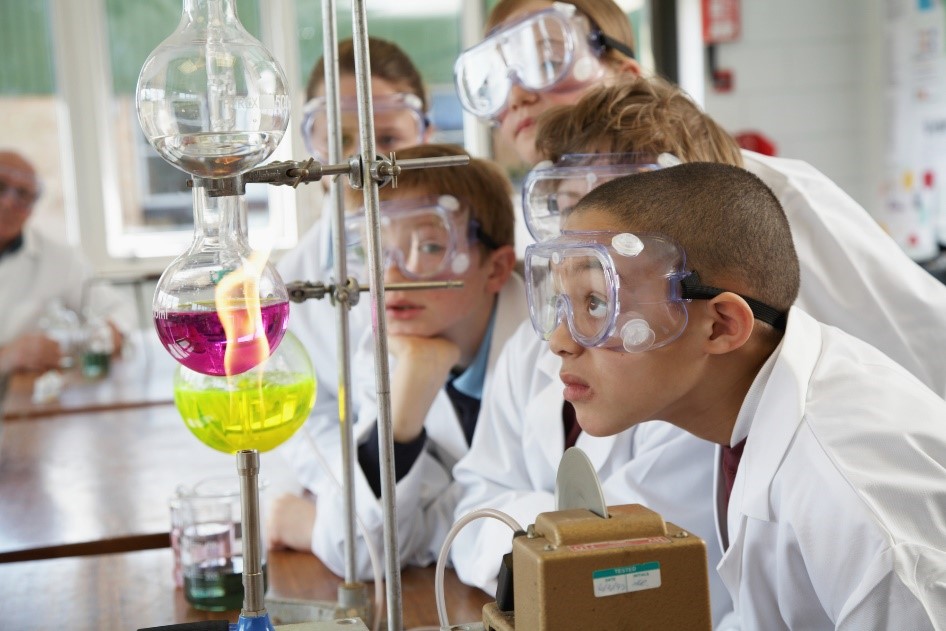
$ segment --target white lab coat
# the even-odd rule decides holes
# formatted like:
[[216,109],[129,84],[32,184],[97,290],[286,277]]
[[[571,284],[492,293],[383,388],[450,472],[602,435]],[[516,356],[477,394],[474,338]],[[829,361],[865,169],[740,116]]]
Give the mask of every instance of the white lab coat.
[[752,420],[730,500],[727,529],[730,544],[718,569],[731,594],[744,629],[926,630],[946,628],[946,402],[873,347],[837,329],[819,323],[798,308],[792,308],[786,332]]
[[[525,529],[540,512],[555,510],[554,491],[559,462],[564,451],[563,388],[558,376],[560,361],[526,321],[506,344],[485,397],[470,453],[455,466],[454,475],[463,492],[455,512],[455,520],[477,508],[490,507],[508,513]],[[721,555],[716,539],[712,497],[714,446],[662,421],[644,423],[615,437],[597,437],[581,433],[576,445],[588,455],[601,481],[608,505],[640,503],[660,513],[665,519],[697,534],[706,541],[710,567],[714,567]],[[501,556],[511,549],[512,531],[503,523],[490,519],[478,519],[466,525],[458,534],[451,549],[451,558],[461,581],[494,593]],[[730,598],[714,573],[710,572],[714,619],[731,610]]]
[[943,398],[946,394],[946,287],[911,260],[867,212],[827,177],[803,161],[769,157],[744,150],[745,167],[758,176],[771,188],[782,205],[790,223],[801,271],[801,291],[797,304],[820,321],[840,328],[868,342],[905,367]]
[[[319,300],[309,300],[291,305],[289,328],[299,339],[309,353],[317,381],[316,403],[304,426],[278,448],[278,452],[291,467],[302,485],[317,495],[329,482],[313,451],[312,444],[338,444],[338,392],[339,388],[337,324],[336,308],[327,297]],[[285,282],[302,280],[327,284],[334,281],[334,270],[331,254],[331,211],[327,203],[318,221],[312,225],[295,247],[283,256],[276,267]],[[348,311],[349,339],[352,349],[370,327],[370,304],[365,295]]]
[[[396,485],[397,534],[401,565],[427,565],[435,561],[448,530],[452,526],[458,491],[451,474],[452,466],[469,451],[462,428],[446,390],[440,389],[425,420],[427,443],[423,452],[407,474]],[[344,570],[344,545],[345,539],[344,498],[339,487],[327,485],[320,491],[317,501],[318,516],[313,530],[312,551],[334,572],[342,574]],[[515,330],[528,317],[523,280],[515,273],[499,293],[484,384],[484,396],[495,376],[494,366],[502,348]],[[377,401],[374,371],[374,335],[369,331],[358,346],[354,361],[356,372],[354,390],[358,420],[354,428],[356,443],[366,440],[377,420]],[[383,518],[380,498],[376,498],[357,462],[355,466],[355,495],[356,509],[378,553],[382,554]],[[357,576],[361,579],[372,579],[370,560],[360,532],[355,547]],[[336,476],[341,479],[340,456],[337,449],[329,458]],[[479,421],[473,437],[482,433]],[[394,370],[393,357],[389,363]]]
[[[863,208],[820,172],[802,161],[767,157],[744,150],[745,166],[773,189],[789,220],[801,266],[801,288],[798,303],[818,318],[864,338],[898,360],[942,396],[946,394],[946,362],[941,359],[946,346],[946,288],[909,259]],[[497,389],[485,398],[480,423],[491,430],[479,432],[468,456],[456,467],[455,476],[464,489],[455,517],[479,507],[491,506],[512,514],[525,527],[539,512],[552,510],[555,474],[564,446],[561,410],[563,388],[557,376],[558,361],[527,325],[511,342],[498,370]],[[679,484],[651,482],[658,474],[650,459],[634,464],[643,453],[670,453],[677,444],[688,450],[698,448],[670,430],[643,433],[640,426],[613,440],[581,436],[577,446],[602,450],[595,463],[609,503],[639,502],[661,512],[666,518],[706,538],[711,560],[720,550],[705,526],[706,511],[713,511],[712,495],[704,495],[702,508],[689,507],[693,518],[677,517],[685,496],[679,494]],[[501,556],[512,547],[507,527],[491,520],[478,520],[463,528],[453,547],[452,556],[460,579],[489,591],[494,590]],[[669,472],[671,476],[692,467],[705,467],[692,475],[703,482],[714,475],[714,467],[683,451],[672,458],[655,459],[663,472],[678,457],[685,466]],[[712,571],[714,621],[729,608]],[[647,488],[640,488],[640,471],[649,476]],[[669,441],[661,448],[660,438]]]
[[0,259],[0,346],[27,332],[38,330],[38,321],[49,304],[55,300],[60,300],[64,306],[80,315],[84,307],[93,315],[108,319],[126,335],[137,328],[134,302],[123,298],[121,294],[99,283],[89,287],[86,304],[82,304],[84,289],[93,276],[92,268],[76,248],[53,240],[41,232],[28,226],[24,231],[22,248]]

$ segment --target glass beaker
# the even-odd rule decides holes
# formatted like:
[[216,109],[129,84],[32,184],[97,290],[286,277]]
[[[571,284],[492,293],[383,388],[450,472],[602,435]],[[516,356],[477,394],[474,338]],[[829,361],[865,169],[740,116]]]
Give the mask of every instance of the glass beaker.
[[84,328],[85,343],[81,356],[81,370],[84,377],[94,379],[107,376],[110,368],[111,358],[114,348],[114,342],[111,328],[103,318],[89,317]]
[[[224,476],[205,479],[191,488],[181,485],[169,502],[171,515],[171,540],[174,557],[174,584],[183,588],[186,600],[197,609],[213,611],[235,610],[242,606],[244,593],[242,580],[243,554],[239,476]],[[265,555],[262,562],[265,590],[266,566]],[[265,488],[265,481],[260,480],[260,494]]]
[[83,329],[78,314],[65,306],[60,299],[53,299],[48,305],[38,321],[38,325],[45,335],[58,343],[61,352],[60,363],[60,368],[72,368],[76,363],[83,345]]

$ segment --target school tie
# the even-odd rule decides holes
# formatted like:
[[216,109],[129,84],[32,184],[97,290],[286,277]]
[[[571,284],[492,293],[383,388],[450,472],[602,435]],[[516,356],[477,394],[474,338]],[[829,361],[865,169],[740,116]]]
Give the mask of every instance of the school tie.
[[745,445],[746,439],[744,439],[732,447],[726,446],[722,446],[721,469],[726,490],[725,495],[724,508],[728,510],[729,499],[732,491],[739,464],[743,451]]
[[570,402],[565,400],[562,411],[565,439],[565,450],[575,445],[581,432],[581,427],[578,423],[576,413],[574,408]]

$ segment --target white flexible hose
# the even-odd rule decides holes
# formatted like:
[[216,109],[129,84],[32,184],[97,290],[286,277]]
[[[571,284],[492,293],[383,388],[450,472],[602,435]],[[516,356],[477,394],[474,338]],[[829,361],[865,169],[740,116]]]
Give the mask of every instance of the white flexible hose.
[[[380,623],[383,618],[384,597],[383,580],[378,555],[368,535],[367,529],[359,516],[355,513],[355,519],[366,545],[374,577],[375,599],[375,611],[372,629],[376,631],[380,630]],[[344,489],[335,476],[320,450],[312,435],[303,427],[301,430],[305,435],[310,446],[315,454],[320,465],[331,481],[344,493]]]
[[443,590],[443,579],[446,562],[449,555],[449,550],[457,533],[470,522],[479,518],[490,517],[501,521],[511,528],[514,532],[523,530],[514,518],[499,510],[490,508],[483,508],[471,512],[458,519],[448,532],[439,553],[435,573],[435,593],[438,616],[441,628],[449,628]]

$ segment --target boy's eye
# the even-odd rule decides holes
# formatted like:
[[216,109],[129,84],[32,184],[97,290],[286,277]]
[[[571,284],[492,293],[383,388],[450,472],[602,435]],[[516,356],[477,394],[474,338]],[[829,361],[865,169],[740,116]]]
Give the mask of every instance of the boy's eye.
[[586,307],[589,315],[595,318],[604,318],[607,314],[607,302],[599,296],[592,294],[587,297],[587,303]]
[[398,136],[388,134],[381,135],[376,138],[376,142],[379,148],[386,149],[394,148],[404,144]]
[[442,254],[447,248],[440,243],[431,241],[426,241],[419,244],[417,248],[420,253],[430,255]]

